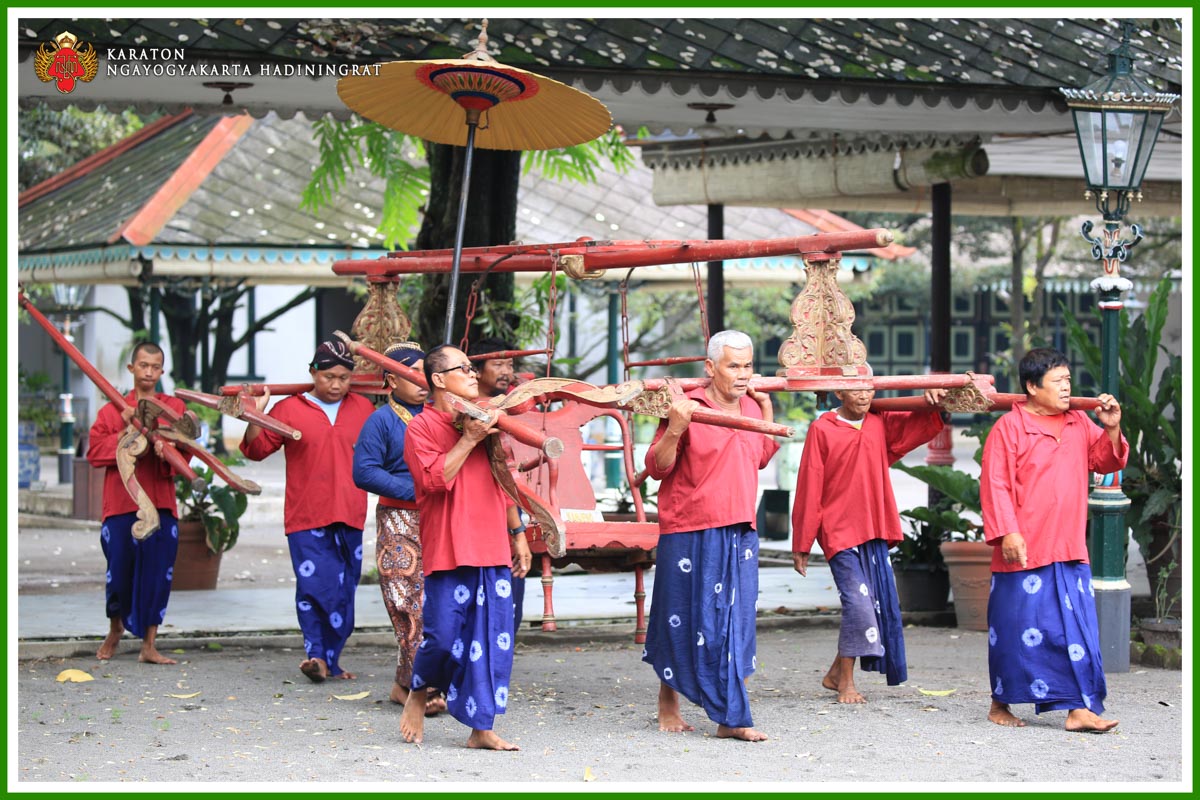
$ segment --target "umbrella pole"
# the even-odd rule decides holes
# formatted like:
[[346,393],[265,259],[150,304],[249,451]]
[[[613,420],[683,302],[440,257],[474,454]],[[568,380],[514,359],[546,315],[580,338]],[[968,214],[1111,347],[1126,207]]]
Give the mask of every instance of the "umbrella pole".
[[455,236],[444,339],[442,344],[450,344],[452,340],[452,329],[456,306],[456,300],[460,270],[466,214],[472,166],[475,134],[478,122],[479,112],[467,111],[467,124],[468,128],[465,159],[457,224]]

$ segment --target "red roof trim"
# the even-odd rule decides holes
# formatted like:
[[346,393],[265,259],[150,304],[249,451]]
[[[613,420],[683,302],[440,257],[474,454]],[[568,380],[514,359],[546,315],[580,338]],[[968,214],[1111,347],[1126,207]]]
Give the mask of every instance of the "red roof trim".
[[172,218],[255,121],[248,113],[233,117],[225,117],[216,125],[173,174],[144,205],[141,210],[124,223],[108,240],[113,244],[123,238],[133,245],[145,245],[150,243],[168,221]]
[[171,127],[188,119],[193,113],[190,108],[182,112],[156,121],[144,127],[132,135],[78,162],[56,175],[22,192],[18,198],[18,207],[22,207],[83,177],[97,168],[112,161],[122,154]]
[[[831,233],[864,230],[860,226],[827,210],[809,209],[780,209],[785,213],[816,228],[822,232]],[[917,252],[917,248],[903,246],[894,243],[882,248],[871,248],[866,251],[883,259],[894,260],[907,257]]]

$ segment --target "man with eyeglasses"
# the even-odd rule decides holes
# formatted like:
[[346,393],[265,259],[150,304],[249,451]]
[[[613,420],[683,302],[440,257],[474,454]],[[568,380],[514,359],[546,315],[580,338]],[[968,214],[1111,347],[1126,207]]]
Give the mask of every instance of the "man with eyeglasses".
[[[286,470],[284,528],[297,580],[295,596],[298,620],[304,639],[306,658],[300,665],[301,672],[315,683],[330,677],[352,679],[357,676],[342,669],[338,658],[354,628],[355,591],[361,574],[363,529],[367,510],[367,493],[353,482],[354,445],[365,422],[375,410],[370,400],[349,391],[354,359],[343,341],[326,341],[318,347],[309,366],[313,390],[280,400],[270,411],[270,416],[300,431],[303,436],[296,441],[250,423],[239,448],[249,459],[259,461],[284,447]],[[257,409],[262,412],[270,399],[268,393],[256,399]]]
[[447,395],[473,400],[479,396],[477,373],[462,350],[443,344],[426,353],[424,369],[432,401],[409,425],[403,451],[413,477],[421,521],[420,532],[425,589],[424,639],[416,654],[410,691],[401,720],[401,733],[406,742],[422,742],[427,695],[431,688],[444,692],[449,713],[472,730],[466,745],[472,749],[516,750],[520,747],[500,738],[492,729],[495,716],[506,711],[513,654],[512,578],[525,576],[532,558],[524,535],[506,535],[507,508],[513,504],[493,477],[487,449],[478,446],[493,433],[501,411],[485,422],[455,413]]

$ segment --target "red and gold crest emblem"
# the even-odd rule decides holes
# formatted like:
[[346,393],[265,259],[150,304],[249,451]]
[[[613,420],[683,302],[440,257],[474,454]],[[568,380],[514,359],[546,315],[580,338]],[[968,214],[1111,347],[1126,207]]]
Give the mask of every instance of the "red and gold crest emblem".
[[57,90],[65,94],[70,93],[76,87],[76,81],[90,82],[96,77],[98,70],[98,57],[91,43],[80,43],[77,37],[68,32],[64,32],[53,38],[53,42],[43,42],[35,53],[34,66],[38,78],[44,82],[55,81]]

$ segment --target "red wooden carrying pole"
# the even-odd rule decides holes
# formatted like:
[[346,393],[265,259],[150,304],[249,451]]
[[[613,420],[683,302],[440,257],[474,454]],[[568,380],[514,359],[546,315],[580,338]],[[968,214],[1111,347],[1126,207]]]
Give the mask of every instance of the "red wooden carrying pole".
[[467,356],[470,361],[480,361],[496,359],[509,359],[523,357],[533,355],[544,355],[551,354],[554,350],[547,348],[541,349],[517,350],[510,350],[498,351]]
[[[497,427],[518,441],[543,452],[549,457],[556,458],[563,452],[563,443],[556,437],[547,436],[512,417],[504,415],[496,423]],[[342,331],[335,331],[335,335],[342,339],[353,353],[423,388],[429,388],[424,374],[354,341]],[[478,419],[491,416],[489,411],[471,402],[447,393],[453,406],[458,410]]]
[[[895,398],[878,398],[872,401],[871,409],[875,411],[887,411],[918,410],[930,408],[922,396],[911,396]],[[1026,396],[1022,394],[996,393],[988,396],[992,403],[988,411],[1006,411],[1011,409],[1015,401],[1024,400]],[[1080,410],[1089,411],[1094,410],[1100,406],[1100,402],[1097,398],[1085,397],[1071,397],[1069,401],[1069,410]]]
[[[890,376],[872,376],[863,380],[870,382],[875,390],[880,391],[886,390],[938,388],[951,389],[964,387],[973,383],[989,385],[994,384],[994,377],[986,374],[937,374]],[[757,391],[776,392],[788,390],[788,379],[783,377],[757,377],[750,380],[749,385]],[[679,378],[669,380],[684,391],[707,387],[712,380],[708,378]],[[651,391],[660,389],[668,383],[667,379],[660,378],[642,379],[646,389]]]
[[[130,406],[125,398],[100,372],[29,300],[20,289],[18,295],[18,302],[30,315],[51,337],[62,350],[115,406],[122,411]],[[175,472],[187,478],[198,491],[207,484],[190,468],[187,461],[170,442],[163,440],[163,458],[171,465]],[[134,419],[130,421],[153,443],[159,440],[157,436]]]
[[[274,396],[282,396],[306,393],[313,390],[313,383],[277,384],[250,384],[228,385],[222,386],[217,389],[217,394],[224,397],[235,396],[244,393],[254,396],[263,395],[267,390]],[[351,390],[362,393],[386,393],[386,388],[383,384],[379,375],[351,375]]]
[[[575,241],[565,243],[464,248],[461,255],[460,272],[547,272],[565,256],[582,256],[584,271],[591,273],[607,270],[668,264],[838,252],[887,246],[894,240],[891,232],[884,229],[869,229],[860,231],[814,234],[808,236],[766,240]],[[339,275],[363,275],[376,278],[409,274],[450,273],[453,261],[453,250],[397,251],[377,260],[342,260],[334,262],[333,271]]]
[[[301,438],[301,432],[259,411],[253,407],[242,404],[238,418],[296,441]],[[221,399],[216,396],[185,389],[177,389],[174,394],[183,400],[200,404],[213,409],[221,410]]]

